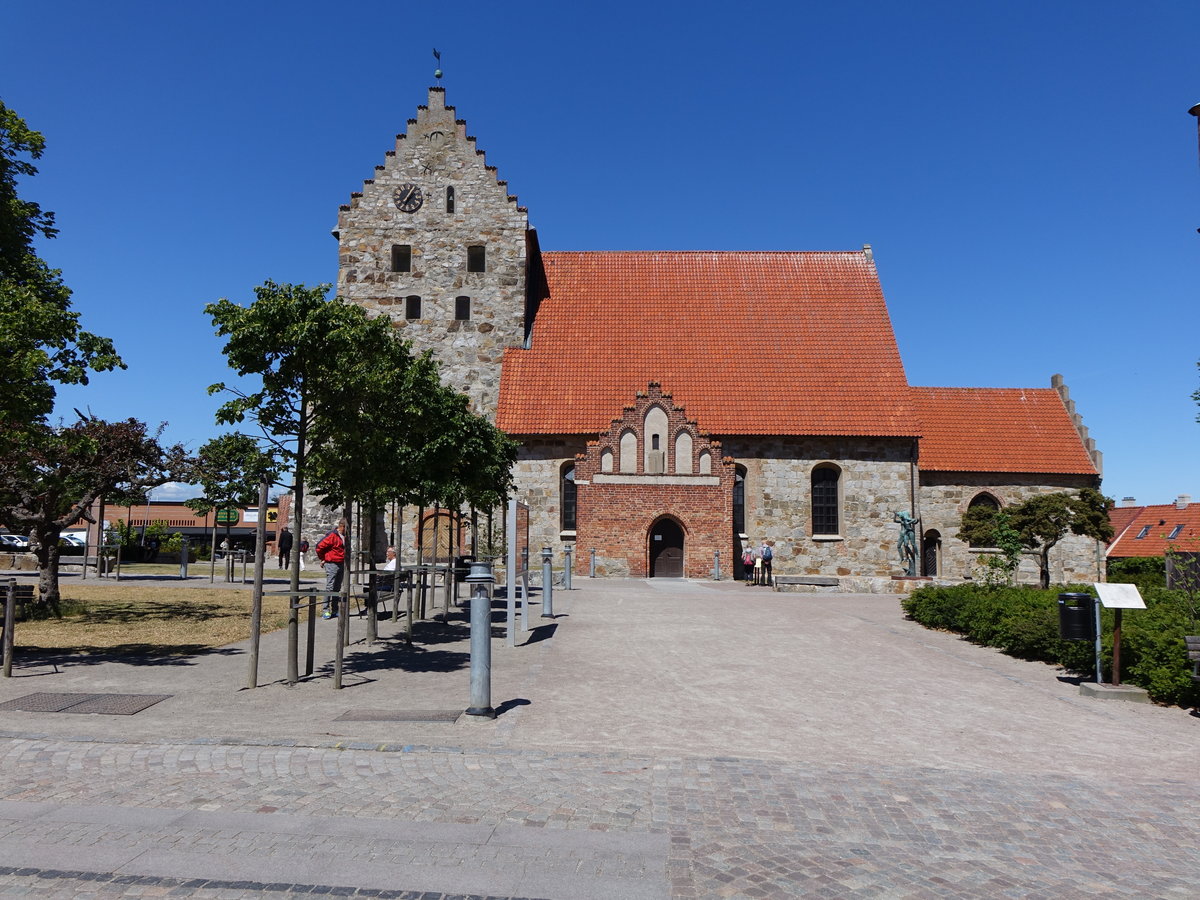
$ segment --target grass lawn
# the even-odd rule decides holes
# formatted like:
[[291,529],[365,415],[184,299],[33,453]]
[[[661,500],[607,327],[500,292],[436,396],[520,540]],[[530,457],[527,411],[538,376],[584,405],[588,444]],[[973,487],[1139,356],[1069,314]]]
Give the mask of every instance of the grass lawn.
[[[247,639],[250,634],[251,590],[183,588],[166,585],[132,585],[62,582],[64,617],[18,622],[13,636],[17,649],[48,649],[117,654],[185,655]],[[268,595],[263,598],[261,632],[266,633],[287,626],[288,597]]]

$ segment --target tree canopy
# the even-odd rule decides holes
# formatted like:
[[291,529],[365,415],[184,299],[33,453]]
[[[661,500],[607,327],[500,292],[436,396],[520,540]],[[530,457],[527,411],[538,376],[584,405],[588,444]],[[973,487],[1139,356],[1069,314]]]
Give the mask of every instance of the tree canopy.
[[145,424],[133,418],[115,423],[89,417],[69,426],[34,425],[20,432],[15,451],[0,455],[0,520],[28,534],[39,563],[41,599],[56,608],[59,597],[58,576],[59,538],[62,531],[82,521],[91,521],[89,510],[100,497],[115,503],[143,498],[147,490],[170,481],[188,481],[192,474],[192,461],[182,445],[163,447],[159,441],[161,431],[151,434]]
[[[1011,532],[1015,531],[1022,546],[1035,552],[1039,567],[1041,587],[1048,588],[1050,583],[1049,552],[1069,533],[1090,537],[1099,541],[1109,541],[1113,532],[1107,513],[1113,502],[1092,488],[1083,488],[1076,492],[1067,491],[1036,495],[1019,504],[1000,510],[986,506],[971,507],[964,513],[958,537],[975,545],[990,546],[1011,545]],[[1013,562],[1011,552],[1005,555]]]

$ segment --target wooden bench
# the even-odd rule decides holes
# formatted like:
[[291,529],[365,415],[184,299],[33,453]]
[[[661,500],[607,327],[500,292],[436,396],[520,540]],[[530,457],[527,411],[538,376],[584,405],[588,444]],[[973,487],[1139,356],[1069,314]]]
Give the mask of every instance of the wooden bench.
[[1193,672],[1191,677],[1194,682],[1200,683],[1200,636],[1185,636],[1188,660],[1193,664]]
[[[28,607],[35,603],[37,587],[33,584],[25,584],[17,583],[15,587],[15,613],[18,620],[22,619]],[[7,586],[0,586],[0,634],[2,634],[3,628],[6,624],[4,620],[7,598]]]

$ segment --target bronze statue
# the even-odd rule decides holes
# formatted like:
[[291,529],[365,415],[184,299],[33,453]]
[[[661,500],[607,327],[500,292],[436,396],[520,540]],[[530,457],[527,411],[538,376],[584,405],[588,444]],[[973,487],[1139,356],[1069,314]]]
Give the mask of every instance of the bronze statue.
[[897,543],[897,547],[900,559],[905,563],[905,575],[915,577],[917,557],[916,527],[917,521],[908,511],[894,512],[893,521],[900,523],[900,536]]

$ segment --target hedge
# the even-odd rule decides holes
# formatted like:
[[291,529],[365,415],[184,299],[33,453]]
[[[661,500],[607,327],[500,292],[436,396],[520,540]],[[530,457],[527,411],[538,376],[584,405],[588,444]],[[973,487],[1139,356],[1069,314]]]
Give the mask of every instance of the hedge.
[[[1060,665],[1069,672],[1090,677],[1094,674],[1094,644],[1087,641],[1064,641],[1059,636],[1057,596],[1062,591],[1092,592],[1087,585],[1045,590],[1023,587],[988,588],[982,585],[966,584],[948,587],[928,586],[915,590],[900,602],[906,614],[925,627],[955,632],[980,645],[998,648],[1014,657]],[[1152,586],[1142,591],[1148,609],[1131,611],[1123,616],[1121,650],[1121,681],[1143,687],[1155,702],[1188,707],[1200,705],[1200,687],[1190,679],[1191,669],[1186,657],[1184,635],[1200,633],[1200,629],[1190,615],[1186,598],[1182,592]],[[1105,681],[1111,681],[1113,610],[1102,610],[1102,663]]]

